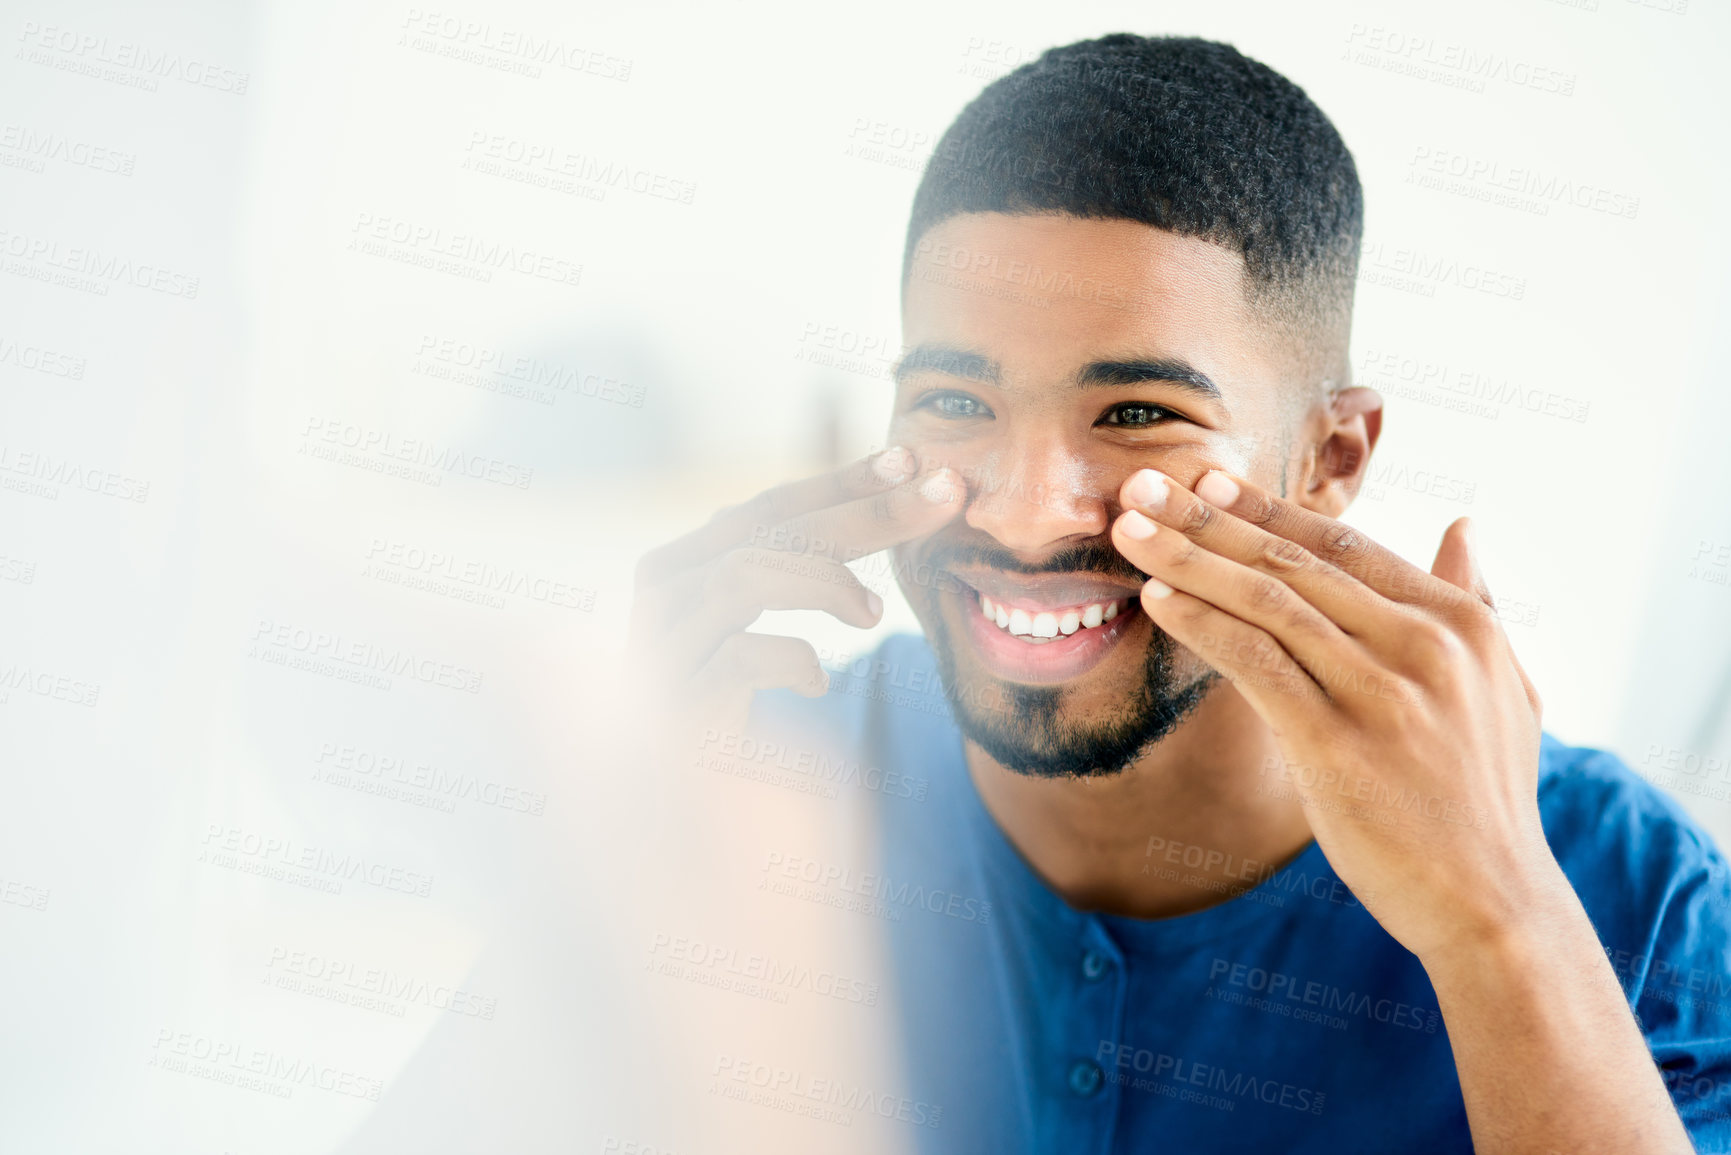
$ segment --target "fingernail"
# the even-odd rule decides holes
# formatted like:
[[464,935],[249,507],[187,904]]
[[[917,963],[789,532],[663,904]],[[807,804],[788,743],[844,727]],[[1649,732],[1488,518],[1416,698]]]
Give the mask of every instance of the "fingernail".
[[874,618],[880,616],[883,611],[883,603],[881,597],[874,592],[868,590],[866,593],[866,604],[869,612]]
[[1119,523],[1123,533],[1134,540],[1145,540],[1155,535],[1157,528],[1154,522],[1137,510],[1130,510],[1123,515]]
[[934,504],[946,504],[956,499],[959,495],[959,491],[949,470],[946,469],[934,474],[921,485],[920,492],[923,497]]
[[1211,504],[1222,509],[1230,508],[1240,496],[1241,488],[1231,477],[1219,471],[1211,471],[1202,478],[1195,488],[1195,493]]
[[1157,578],[1150,578],[1143,587],[1143,592],[1157,598],[1164,598],[1169,596],[1174,592],[1172,587]]
[[1154,512],[1160,511],[1165,505],[1169,491],[1167,479],[1164,475],[1150,469],[1141,469],[1131,477],[1125,488],[1125,496],[1129,501],[1138,506]]
[[898,483],[906,479],[912,472],[912,457],[904,447],[895,446],[884,450],[872,463],[872,470],[880,479],[890,483]]

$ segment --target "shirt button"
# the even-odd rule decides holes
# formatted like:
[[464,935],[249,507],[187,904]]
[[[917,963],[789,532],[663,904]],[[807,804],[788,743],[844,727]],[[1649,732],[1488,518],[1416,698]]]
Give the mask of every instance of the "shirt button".
[[1111,966],[1111,961],[1104,955],[1091,949],[1086,951],[1082,959],[1082,972],[1085,978],[1090,981],[1095,981],[1101,978]]
[[1104,1074],[1094,1062],[1079,1059],[1070,1070],[1068,1080],[1071,1090],[1079,1097],[1090,1097],[1099,1090]]

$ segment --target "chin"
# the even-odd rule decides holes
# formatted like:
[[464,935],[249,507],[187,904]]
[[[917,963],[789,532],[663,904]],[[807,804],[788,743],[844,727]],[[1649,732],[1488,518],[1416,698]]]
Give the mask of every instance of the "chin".
[[1173,732],[1204,698],[1218,676],[1204,667],[1193,677],[1182,677],[1176,667],[1189,655],[1142,612],[1137,594],[1098,580],[1041,583],[1030,595],[1030,579],[992,581],[991,575],[956,575],[959,588],[930,593],[918,613],[937,658],[946,694],[963,735],[1007,770],[1047,778],[1111,776],[1127,770],[1143,752]]

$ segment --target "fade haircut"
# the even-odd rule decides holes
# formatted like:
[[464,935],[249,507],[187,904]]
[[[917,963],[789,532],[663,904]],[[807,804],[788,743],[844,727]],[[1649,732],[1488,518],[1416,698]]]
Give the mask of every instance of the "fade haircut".
[[1040,57],[992,83],[965,107],[941,139],[913,197],[901,278],[905,291],[922,236],[945,219],[970,212],[1063,213],[1082,218],[1122,218],[1211,242],[1239,253],[1246,264],[1246,301],[1294,351],[1308,378],[1344,373],[1362,229],[1362,193],[1353,158],[1332,123],[1296,84],[1226,44],[1193,38],[1155,38],[1119,33],[1046,50]]

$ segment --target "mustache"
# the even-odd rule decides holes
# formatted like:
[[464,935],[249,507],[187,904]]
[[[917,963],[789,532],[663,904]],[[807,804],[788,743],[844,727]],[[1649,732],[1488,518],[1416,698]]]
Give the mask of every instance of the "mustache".
[[1131,563],[1105,540],[1066,547],[1038,562],[1028,562],[1001,547],[975,542],[959,542],[936,544],[927,552],[925,561],[935,569],[953,569],[959,566],[971,565],[1024,575],[1091,573],[1142,583],[1151,577]]

